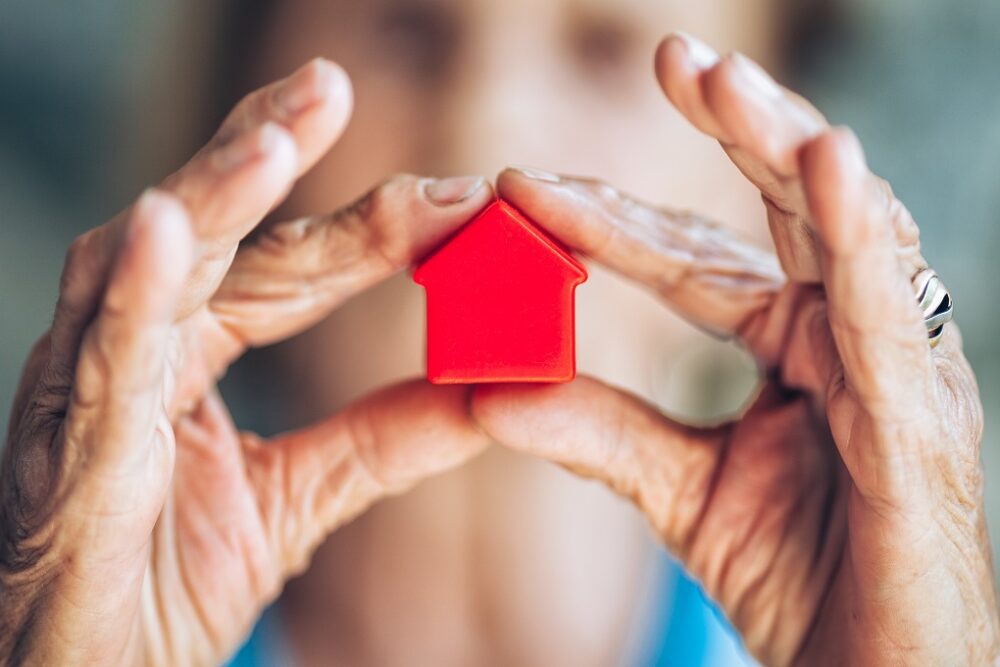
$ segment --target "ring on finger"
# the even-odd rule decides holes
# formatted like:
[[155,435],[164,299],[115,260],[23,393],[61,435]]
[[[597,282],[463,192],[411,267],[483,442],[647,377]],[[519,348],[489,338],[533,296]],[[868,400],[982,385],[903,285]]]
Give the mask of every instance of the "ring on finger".
[[913,277],[912,282],[928,334],[929,342],[932,348],[940,341],[945,325],[953,319],[954,309],[953,299],[935,271],[929,268],[924,268]]

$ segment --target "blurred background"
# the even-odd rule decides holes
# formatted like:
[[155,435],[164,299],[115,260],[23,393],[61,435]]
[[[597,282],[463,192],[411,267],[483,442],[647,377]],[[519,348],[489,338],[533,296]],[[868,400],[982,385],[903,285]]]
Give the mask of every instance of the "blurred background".
[[[82,0],[74,3],[7,0],[0,4],[0,294],[0,425],[4,430],[20,367],[34,341],[49,324],[65,249],[74,237],[122,209],[141,190],[181,164],[208,136],[227,106],[252,87],[301,63],[313,52],[339,54],[313,33],[297,41],[294,16],[277,17],[260,2]],[[925,252],[955,296],[966,349],[979,378],[988,419],[983,450],[994,551],[1000,543],[1000,445],[994,424],[1000,412],[1000,312],[993,293],[1000,281],[1000,4],[994,0],[828,0],[821,2],[702,0],[694,17],[676,8],[676,24],[668,13],[654,29],[659,35],[680,27],[705,37],[720,52],[741,48],[778,71],[780,79],[812,100],[834,123],[850,125],[860,136],[874,170],[888,180],[921,226]],[[497,169],[507,162],[589,173],[667,205],[693,206],[705,199],[655,173],[632,179],[626,169],[580,166],[556,156],[512,152],[438,161],[435,165]],[[409,44],[430,34],[441,43],[455,38],[454,27],[429,25],[427,15],[408,9],[394,13],[381,34],[390,46],[404,44],[406,57],[419,56],[417,78],[452,55]],[[253,363],[226,381],[240,425],[270,431],[289,426],[280,409],[256,396]],[[596,30],[581,42],[579,55],[593,70],[616,64],[628,47],[629,32]],[[778,22],[749,38],[717,16],[743,15],[756,6],[778,15]],[[336,199],[348,199],[364,190],[369,175],[340,165],[324,177],[343,177]],[[363,2],[302,2],[305,13],[356,15]],[[688,130],[696,151],[719,170],[728,170],[721,152]],[[748,199],[742,195],[708,213],[727,219],[739,215]],[[637,59],[648,95],[654,94],[647,49]],[[530,23],[529,8],[504,27],[515,32]],[[603,16],[600,2],[580,2],[580,14]],[[757,210],[740,216],[751,226],[763,219]],[[274,35],[267,32],[270,18],[282,23]],[[678,123],[663,103],[663,122]],[[664,163],[685,158],[676,153],[663,156]],[[416,124],[405,131],[421,134],[427,128]],[[619,144],[618,151],[627,160],[631,149]],[[260,367],[275,362],[265,355],[258,358]],[[609,133],[616,121],[605,108]]]

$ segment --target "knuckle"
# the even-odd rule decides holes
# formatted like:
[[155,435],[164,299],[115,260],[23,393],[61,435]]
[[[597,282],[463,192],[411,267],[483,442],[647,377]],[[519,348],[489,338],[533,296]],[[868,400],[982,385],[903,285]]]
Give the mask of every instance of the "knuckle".
[[72,379],[46,370],[39,379],[37,386],[28,401],[24,413],[24,419],[19,422],[27,425],[29,436],[43,433],[54,434],[66,415],[69,398],[73,390]]
[[[41,611],[46,595],[57,575],[56,568],[40,564],[50,560],[45,557],[51,552],[47,544],[29,549],[18,549],[13,562],[8,559],[7,539],[1,539],[0,544],[0,593],[3,597],[3,616],[0,620],[0,663],[14,665],[28,664],[28,653],[32,638],[38,631],[38,626],[42,616]],[[5,568],[9,561],[19,568],[15,570]]]
[[327,84],[331,78],[341,76],[346,76],[346,72],[335,62],[325,58],[318,56],[309,61],[302,67],[302,71],[305,72],[310,79],[318,84]]
[[890,184],[884,179],[873,174],[869,174],[871,194],[870,201],[869,214],[873,221],[878,223],[887,232],[895,230],[898,226],[900,215],[907,211],[895,196]]
[[952,434],[977,449],[982,441],[985,425],[985,413],[975,376],[965,357],[959,351],[954,354],[943,357],[938,361],[938,373],[952,404],[950,417],[953,421],[950,430]]
[[393,490],[395,485],[391,484],[383,472],[383,467],[379,460],[379,439],[376,427],[368,413],[362,412],[351,417],[347,423],[350,441],[358,469],[374,486],[379,493]]
[[272,83],[245,94],[233,107],[203,150],[208,151],[222,147],[230,143],[256,125],[263,119],[272,116],[276,105],[272,100],[274,88],[279,84]]
[[[31,378],[25,377],[16,397],[9,427],[9,439],[11,443],[44,435],[51,438],[56,434],[66,414],[70,395],[73,389],[73,379],[72,372],[66,370],[62,364],[53,364],[51,358],[39,357],[36,361],[38,369]],[[48,355],[45,337],[36,347],[37,352],[32,355]],[[11,444],[7,449],[13,450],[15,445]]]
[[722,58],[705,72],[704,77],[706,89],[710,91],[717,90],[722,86],[728,85],[738,74],[737,65],[733,55],[728,55]]
[[253,124],[253,119],[258,108],[267,103],[267,88],[261,88],[244,95],[234,106],[205,148],[209,150],[223,146],[229,143]]
[[895,196],[891,196],[888,205],[888,215],[890,234],[894,238],[898,256],[902,265],[907,268],[908,278],[926,266],[926,260],[920,255],[920,230],[908,209]]
[[404,173],[391,176],[373,189],[355,205],[354,211],[362,222],[364,243],[370,254],[377,256],[391,268],[398,268],[407,263],[405,235],[397,234],[399,221],[410,217],[408,211],[402,210],[408,203],[420,201],[418,190],[424,180],[412,174]]
[[401,193],[411,190],[415,191],[423,179],[413,174],[407,173],[397,173],[384,179],[347,208],[363,219],[369,220],[384,217],[392,212]]
[[379,205],[383,211],[387,204],[392,203],[400,194],[409,190],[415,191],[424,179],[414,174],[404,172],[391,175],[378,184],[370,193],[373,207]]
[[63,271],[60,278],[59,293],[62,301],[71,301],[63,298],[73,293],[78,283],[92,275],[91,269],[93,262],[93,247],[97,232],[96,228],[92,229],[76,238],[70,245],[66,253]]
[[971,440],[977,444],[981,443],[984,434],[985,422],[985,415],[983,405],[977,394],[967,407],[966,412],[966,421]]
[[[313,243],[321,239],[324,227],[322,217],[303,217],[285,221],[262,228],[249,243],[241,244],[234,263],[234,267],[241,268],[249,253],[258,257],[262,254],[267,257],[283,257],[297,249],[311,247]],[[322,269],[319,265],[325,260],[321,257],[310,256],[301,259],[308,260],[308,269]]]
[[37,401],[31,419],[22,422],[19,431],[9,444],[0,476],[0,566],[0,573],[15,574],[32,570],[50,546],[52,541],[51,520],[58,507],[60,494],[55,492],[63,473],[61,462],[63,447],[59,446],[56,437],[61,419],[56,419],[42,407],[43,402]]
[[848,128],[841,126],[827,128],[817,133],[811,138],[806,141],[802,150],[804,155],[808,155],[816,162],[833,161],[837,155],[856,142],[852,131]]
[[834,142],[837,147],[844,148],[850,148],[851,146],[859,143],[857,136],[851,128],[845,125],[837,125],[830,127],[821,134],[828,135],[830,141]]
[[71,267],[77,264],[86,252],[93,238],[95,230],[91,229],[75,238],[70,245],[67,250],[65,261],[65,267]]
[[128,228],[132,229],[150,220],[156,220],[169,217],[180,218],[187,218],[187,208],[180,198],[173,193],[159,187],[153,187],[144,191],[136,201],[129,212],[127,224]]
[[[708,109],[717,109],[726,104],[741,87],[741,82],[745,76],[742,72],[743,68],[739,61],[742,56],[732,53],[722,58],[704,73],[702,94]],[[769,78],[771,77],[755,64],[751,65],[759,70],[764,77]],[[735,143],[740,143],[737,135]]]
[[619,207],[626,204],[630,206],[640,206],[640,203],[633,198],[625,195],[619,190],[603,180],[595,178],[580,178],[575,180],[589,195],[597,200],[606,207]]
[[950,322],[946,328],[941,342],[934,351],[933,358],[940,389],[939,394],[947,397],[948,401],[952,404],[949,415],[960,428],[962,439],[977,449],[982,441],[985,425],[985,413],[975,372],[962,350],[963,344],[960,327],[954,322]]
[[252,142],[258,152],[264,154],[294,157],[298,150],[295,137],[291,131],[279,122],[268,120],[249,132],[247,141]]
[[346,79],[347,75],[342,68],[335,63],[322,57],[316,57],[309,61],[292,75],[296,80],[297,84],[307,90],[311,91],[311,97],[316,100],[326,100],[330,98],[332,92],[339,79]]
[[[108,322],[105,320],[98,323],[96,327],[87,333],[83,348],[82,363],[90,365],[95,377],[102,384],[111,382],[116,366],[115,361],[118,356],[115,352],[128,343],[121,331],[116,331],[117,327],[103,326]],[[78,388],[80,383],[76,383]]]
[[53,552],[54,532],[48,524],[52,503],[41,503],[38,499],[50,496],[45,489],[24,488],[27,481],[17,454],[11,455],[11,449],[22,450],[21,446],[9,447],[0,483],[0,598],[3,602],[3,613],[0,619],[0,661],[10,660],[12,664],[22,664],[25,639],[31,635],[38,617],[38,605],[57,573],[52,557]]
[[42,530],[41,512],[28,505],[22,505],[17,507],[4,507],[0,512],[0,526],[3,530],[3,537],[0,541],[0,583],[0,590],[12,584],[10,580],[36,569],[52,547],[53,539],[51,531]]

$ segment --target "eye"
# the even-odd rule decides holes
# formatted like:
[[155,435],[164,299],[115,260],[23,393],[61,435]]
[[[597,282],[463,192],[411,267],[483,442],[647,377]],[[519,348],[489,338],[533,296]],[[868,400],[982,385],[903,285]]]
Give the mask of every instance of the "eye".
[[458,18],[444,8],[421,2],[400,1],[386,6],[377,19],[376,30],[379,54],[394,71],[401,71],[423,82],[431,82],[446,75],[453,60],[458,46],[459,38]]
[[569,28],[568,39],[573,58],[584,75],[590,78],[604,81],[611,78],[631,65],[631,60],[634,55],[636,39],[635,31],[615,17],[591,15],[574,18]]

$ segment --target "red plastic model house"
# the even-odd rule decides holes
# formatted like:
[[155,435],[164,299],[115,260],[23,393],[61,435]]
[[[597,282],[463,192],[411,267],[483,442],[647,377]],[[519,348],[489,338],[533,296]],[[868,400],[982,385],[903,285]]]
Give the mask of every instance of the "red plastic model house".
[[432,383],[446,384],[492,382],[567,382],[575,377],[574,314],[574,289],[588,278],[584,266],[505,201],[496,200],[419,266],[413,277],[427,291],[427,376]]

